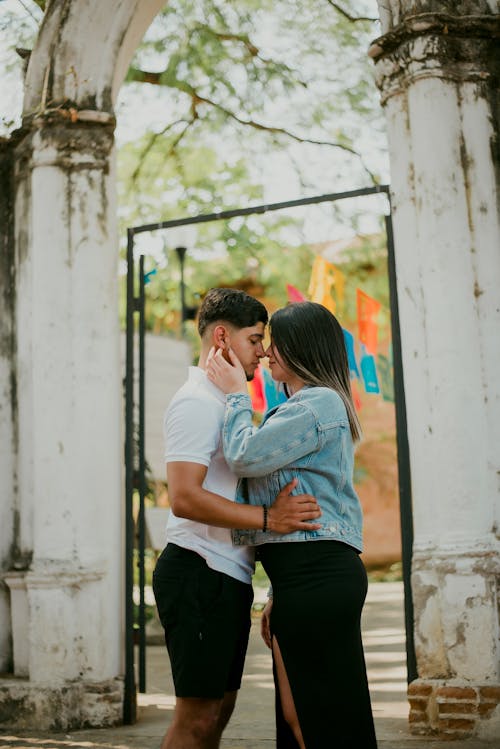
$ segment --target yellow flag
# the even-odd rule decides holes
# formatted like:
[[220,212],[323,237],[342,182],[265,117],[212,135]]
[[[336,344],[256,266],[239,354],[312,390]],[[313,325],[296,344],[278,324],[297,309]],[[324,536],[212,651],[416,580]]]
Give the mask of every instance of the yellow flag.
[[309,296],[311,300],[321,304],[335,314],[337,307],[343,307],[344,301],[344,296],[345,278],[342,272],[331,263],[327,262],[324,257],[317,255],[314,260],[309,288]]

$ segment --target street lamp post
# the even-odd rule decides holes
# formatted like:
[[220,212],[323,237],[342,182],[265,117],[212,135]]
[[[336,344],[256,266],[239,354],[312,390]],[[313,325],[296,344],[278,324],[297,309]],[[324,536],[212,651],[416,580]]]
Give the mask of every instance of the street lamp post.
[[174,248],[179,260],[180,270],[180,291],[181,313],[181,334],[183,338],[185,334],[186,310],[185,292],[184,271],[184,262],[187,249],[185,246],[178,246]]

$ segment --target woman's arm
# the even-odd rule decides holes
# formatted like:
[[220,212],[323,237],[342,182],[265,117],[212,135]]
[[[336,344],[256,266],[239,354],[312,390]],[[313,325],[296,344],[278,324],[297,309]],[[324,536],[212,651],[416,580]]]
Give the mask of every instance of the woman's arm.
[[316,418],[311,410],[299,402],[287,402],[278,407],[277,411],[259,428],[255,428],[252,423],[252,413],[250,397],[245,393],[227,394],[225,418],[223,430],[223,444],[225,458],[232,471],[240,476],[251,477],[263,476],[281,468],[302,457],[318,450],[321,446],[321,438],[317,426]]
[[233,472],[240,476],[251,477],[264,476],[287,465],[291,462],[319,449],[320,441],[316,418],[311,410],[299,402],[285,402],[259,429],[253,425],[251,400],[248,394],[245,373],[238,359],[229,348],[230,365],[218,351],[207,360],[207,376],[227,395],[223,439],[224,454],[227,462]]

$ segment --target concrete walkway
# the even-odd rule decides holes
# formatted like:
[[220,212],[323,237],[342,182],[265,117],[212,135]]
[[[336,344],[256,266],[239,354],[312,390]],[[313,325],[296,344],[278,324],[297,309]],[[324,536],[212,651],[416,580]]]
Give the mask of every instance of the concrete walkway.
[[[403,617],[403,595],[401,583],[373,583],[370,588],[364,614],[363,628],[365,649],[379,749],[491,749],[500,747],[500,740],[482,741],[476,739],[444,742],[429,738],[409,735],[407,720],[405,645]],[[148,650],[147,669],[147,694],[137,696],[139,719],[136,725],[110,729],[77,731],[67,734],[26,734],[0,733],[0,746],[15,749],[157,749],[171,717],[175,700],[166,652],[162,646],[149,646]],[[259,618],[255,616],[242,686],[235,712],[225,732],[221,747],[225,749],[270,749],[275,746],[274,731],[274,691],[269,652],[259,636]]]

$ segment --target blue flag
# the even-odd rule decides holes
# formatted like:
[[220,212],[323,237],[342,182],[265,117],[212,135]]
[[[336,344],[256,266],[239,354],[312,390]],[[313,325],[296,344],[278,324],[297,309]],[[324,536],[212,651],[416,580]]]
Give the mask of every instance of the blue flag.
[[361,349],[362,355],[360,364],[366,393],[380,393],[380,391],[374,355],[367,353],[366,347],[362,344]]
[[277,406],[282,402],[286,401],[286,397],[284,393],[278,391],[277,385],[272,378],[270,371],[262,366],[262,371],[264,387],[264,392],[267,408],[269,410]]
[[343,329],[344,338],[347,352],[349,369],[351,378],[355,377],[360,378],[360,374],[356,360],[355,354],[354,343],[354,338],[352,334],[347,330]]

